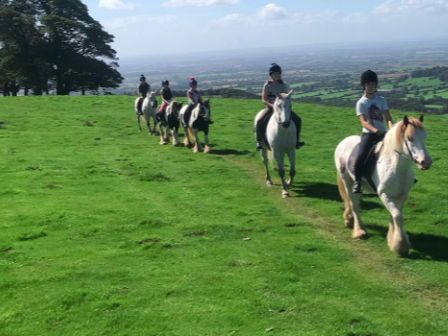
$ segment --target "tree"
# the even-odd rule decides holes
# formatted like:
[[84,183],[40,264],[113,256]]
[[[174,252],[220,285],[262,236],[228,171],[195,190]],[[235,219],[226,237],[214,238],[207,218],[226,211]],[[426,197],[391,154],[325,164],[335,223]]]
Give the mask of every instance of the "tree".
[[[48,84],[50,80],[55,82],[57,94],[62,95],[81,90],[83,94],[86,89],[97,89],[101,86],[115,88],[121,83],[123,79],[116,69],[118,65],[115,51],[110,45],[113,41],[114,36],[104,31],[100,23],[90,17],[86,6],[79,0],[0,0],[0,39],[1,53],[0,57],[3,61],[0,67],[9,71],[14,80],[20,77],[23,85],[31,87],[35,94],[41,94],[44,90],[48,92]],[[109,65],[103,60],[112,60]]]

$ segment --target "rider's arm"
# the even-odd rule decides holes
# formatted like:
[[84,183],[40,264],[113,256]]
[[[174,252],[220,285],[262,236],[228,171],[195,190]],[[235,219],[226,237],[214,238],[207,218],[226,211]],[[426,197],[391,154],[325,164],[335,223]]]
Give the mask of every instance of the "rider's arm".
[[198,92],[198,101],[201,103],[203,103],[201,95],[199,91]]
[[363,114],[359,116],[360,121],[363,127],[374,133],[378,132],[378,130],[370,124],[368,122],[364,114]]
[[187,91],[187,97],[189,101],[193,106],[194,104],[194,103],[192,99],[191,98],[190,93],[191,92]]
[[263,104],[264,104],[268,107],[272,108],[272,109],[274,108],[272,104],[268,101],[268,89],[266,85],[264,86],[263,87],[262,96],[262,100]]
[[387,109],[388,110],[384,110],[383,113],[387,122],[388,122],[388,125],[389,129],[392,129],[393,125],[393,121],[389,110]]

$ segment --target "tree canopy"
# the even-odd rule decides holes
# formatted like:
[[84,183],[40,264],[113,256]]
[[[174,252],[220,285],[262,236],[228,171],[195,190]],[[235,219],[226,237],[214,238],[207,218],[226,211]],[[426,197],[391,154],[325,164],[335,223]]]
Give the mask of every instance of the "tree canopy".
[[55,88],[58,95],[65,95],[75,91],[97,90],[101,88],[117,88],[123,79],[117,70],[118,66],[116,52],[110,45],[113,41],[114,36],[106,32],[100,23],[91,17],[86,6],[79,0],[0,0],[0,84],[3,83],[1,90],[21,87],[32,90],[33,94],[39,95]]

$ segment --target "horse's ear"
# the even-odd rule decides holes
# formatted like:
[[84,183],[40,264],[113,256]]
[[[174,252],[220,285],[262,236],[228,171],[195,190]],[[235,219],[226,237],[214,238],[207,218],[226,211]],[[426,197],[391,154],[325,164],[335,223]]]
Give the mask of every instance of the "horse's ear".
[[406,127],[409,125],[409,120],[406,114],[403,119],[403,122]]
[[288,94],[287,97],[288,99],[291,98],[291,97],[293,93],[293,89],[291,89]]
[[424,116],[422,113],[419,119],[422,124],[424,120]]

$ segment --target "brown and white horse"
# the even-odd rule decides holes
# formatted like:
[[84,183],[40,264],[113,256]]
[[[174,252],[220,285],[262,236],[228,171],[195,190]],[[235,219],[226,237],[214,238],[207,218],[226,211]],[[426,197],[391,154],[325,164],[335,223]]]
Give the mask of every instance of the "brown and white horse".
[[[426,132],[423,126],[423,115],[418,119],[406,117],[385,134],[384,142],[377,144],[376,152],[380,155],[372,172],[371,178],[376,187],[376,191],[364,180],[363,189],[377,194],[391,214],[387,238],[389,248],[401,256],[407,255],[411,246],[403,225],[404,220],[402,210],[409,192],[415,181],[412,162],[416,163],[417,167],[422,170],[430,169],[433,161],[427,151],[425,143]],[[352,193],[354,177],[348,168],[350,156],[354,147],[360,142],[360,136],[350,136],[342,141],[337,147],[335,153],[335,162],[337,171],[339,190],[345,204],[344,218],[346,227],[353,228],[352,238],[366,239],[369,235],[365,226],[361,220],[359,213],[359,205],[362,194],[356,194]]]

